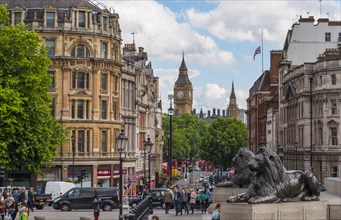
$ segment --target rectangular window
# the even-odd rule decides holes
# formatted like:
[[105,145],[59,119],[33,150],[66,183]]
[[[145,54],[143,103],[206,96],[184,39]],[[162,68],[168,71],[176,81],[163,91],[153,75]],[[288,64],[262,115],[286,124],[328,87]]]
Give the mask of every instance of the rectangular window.
[[103,23],[102,21],[103,25],[102,28],[103,26],[103,31],[107,31],[107,17],[103,17]]
[[107,102],[106,101],[102,101],[102,119],[107,119]]
[[83,130],[79,130],[78,133],[78,152],[79,152],[83,153],[84,151],[84,132]]
[[75,117],[75,100],[72,100],[71,103],[71,118],[74,119]]
[[341,32],[339,32],[338,35],[338,41],[341,42]]
[[55,72],[53,71],[48,71],[49,76],[50,74],[51,79],[51,83],[49,87],[50,88],[55,88]]
[[14,15],[14,25],[18,24],[22,22],[21,18],[21,14],[23,13],[20,12],[15,12]]
[[102,72],[101,79],[101,89],[103,90],[107,90],[107,74],[103,73]]
[[330,42],[331,40],[331,33],[330,32],[326,32],[325,35],[325,40],[326,42]]
[[85,88],[85,73],[83,72],[78,72],[77,77],[77,88],[80,89],[80,88],[83,89]]
[[47,55],[50,56],[55,56],[55,40],[46,40],[46,46],[48,49]]
[[322,87],[322,76],[320,74],[319,78],[320,84]]
[[336,75],[332,74],[334,75],[331,75],[331,79],[332,85],[336,85]]
[[322,146],[323,144],[323,129],[321,126],[319,129],[319,145]]
[[89,154],[90,150],[90,130],[87,130],[87,151]]
[[46,26],[49,27],[55,27],[55,13],[53,12],[47,12],[46,15]]
[[78,27],[85,27],[85,12],[83,11],[79,11],[78,14],[79,14],[78,21]]
[[78,108],[77,113],[77,118],[81,119],[85,118],[83,116],[84,102],[83,100],[78,100],[77,105]]
[[330,176],[333,177],[338,177],[338,169],[337,165],[333,164],[331,164],[330,167]]
[[86,102],[86,119],[89,119],[90,117],[90,102],[88,99]]
[[86,80],[85,78],[86,82],[86,88],[89,89],[90,87],[89,88],[90,81],[90,77],[88,72],[86,75]]
[[107,43],[102,43],[102,58],[107,59]]
[[76,73],[74,72],[72,72],[72,82],[71,85],[72,83],[71,87],[73,88],[76,88]]
[[337,145],[337,128],[330,128],[330,133],[331,141],[331,145]]
[[323,101],[320,101],[319,104],[319,115],[322,115],[323,113]]
[[102,131],[102,150],[101,148],[102,152],[107,152],[107,131]]
[[337,113],[337,103],[335,99],[331,99],[331,113],[332,115],[336,115]]

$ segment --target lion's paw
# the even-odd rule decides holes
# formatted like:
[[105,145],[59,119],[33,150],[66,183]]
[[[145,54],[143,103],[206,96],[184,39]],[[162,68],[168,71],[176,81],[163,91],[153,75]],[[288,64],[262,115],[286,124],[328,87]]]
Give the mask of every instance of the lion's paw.
[[237,200],[237,196],[232,196],[228,198],[227,201],[227,202],[232,203],[236,202]]

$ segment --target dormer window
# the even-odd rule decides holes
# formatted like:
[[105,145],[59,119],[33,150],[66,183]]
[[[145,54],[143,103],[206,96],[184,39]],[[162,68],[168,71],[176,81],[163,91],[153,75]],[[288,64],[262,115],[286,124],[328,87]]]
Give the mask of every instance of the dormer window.
[[78,27],[85,27],[85,11],[79,11],[78,14]]
[[103,28],[102,29],[103,31],[107,31],[107,22],[108,18],[103,16],[102,19],[102,26]]
[[88,58],[90,57],[90,53],[89,49],[85,46],[81,44],[76,46],[75,46],[72,51],[71,54],[72,57],[84,58]]
[[46,26],[49,27],[55,27],[55,13],[53,12],[47,12],[46,15]]

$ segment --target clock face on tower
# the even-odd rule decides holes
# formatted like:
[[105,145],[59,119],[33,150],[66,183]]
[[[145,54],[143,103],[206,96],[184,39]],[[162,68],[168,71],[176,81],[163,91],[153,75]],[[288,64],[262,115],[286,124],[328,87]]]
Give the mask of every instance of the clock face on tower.
[[181,89],[180,91],[178,91],[176,95],[177,95],[178,98],[183,98],[184,97],[184,93]]

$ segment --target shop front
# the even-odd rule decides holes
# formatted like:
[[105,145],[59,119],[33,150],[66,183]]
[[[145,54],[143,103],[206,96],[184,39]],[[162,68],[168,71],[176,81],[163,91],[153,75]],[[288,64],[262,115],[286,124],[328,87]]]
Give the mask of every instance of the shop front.
[[97,168],[97,186],[100,187],[110,187],[111,171],[110,167],[108,166],[101,166]]

